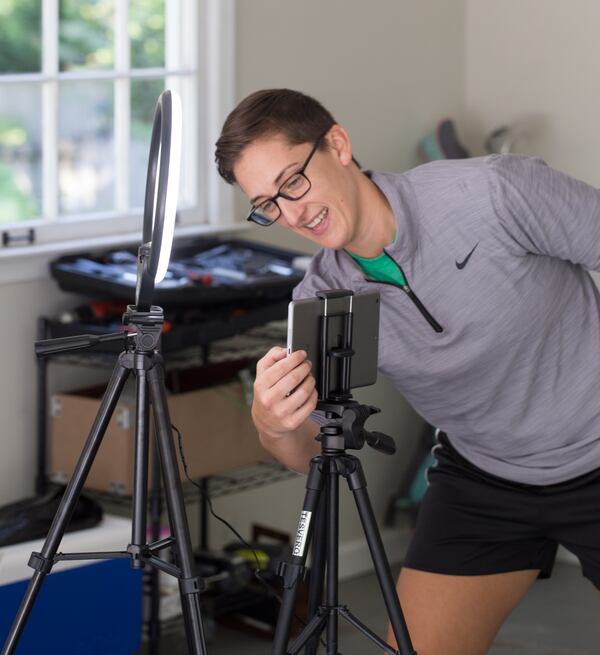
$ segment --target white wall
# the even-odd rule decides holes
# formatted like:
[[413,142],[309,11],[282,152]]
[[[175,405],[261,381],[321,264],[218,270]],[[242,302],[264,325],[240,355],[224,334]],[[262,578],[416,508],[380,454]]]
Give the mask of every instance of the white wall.
[[[598,30],[600,23],[600,3],[587,0],[503,0],[466,0],[464,86],[464,111],[459,121],[461,132],[472,154],[483,154],[482,136],[501,125],[510,125],[516,136],[513,150],[526,154],[540,156],[551,166],[600,188],[600,130],[597,125],[600,114],[600,87],[597,82],[599,77],[600,45]],[[592,273],[596,283],[600,288],[600,274]]]
[[399,172],[417,163],[416,148],[418,139],[431,130],[440,116],[458,113],[462,104],[463,71],[464,0],[439,0],[372,0],[368,2],[349,2],[345,0],[307,0],[283,3],[278,0],[239,0],[238,5],[237,56],[238,100],[256,89],[283,86],[299,89],[318,98],[349,131],[357,158],[364,167]]
[[[0,284],[0,305],[2,309],[0,368],[0,505],[7,503],[33,493],[36,468],[36,363],[33,344],[37,336],[37,316],[57,316],[61,311],[86,301],[79,297],[59,291],[53,280],[46,279],[13,284]],[[105,378],[105,373],[81,368],[62,366],[52,366],[49,375],[51,389],[57,386],[63,389],[76,388],[80,385]]]
[[466,6],[465,59],[465,111],[461,127],[474,152],[482,150],[479,136],[502,124],[515,125],[520,135],[515,145],[519,152],[542,156],[550,165],[600,187],[600,130],[597,125],[600,114],[600,87],[599,83],[600,41],[598,34],[600,23],[600,3],[584,0],[467,0]]

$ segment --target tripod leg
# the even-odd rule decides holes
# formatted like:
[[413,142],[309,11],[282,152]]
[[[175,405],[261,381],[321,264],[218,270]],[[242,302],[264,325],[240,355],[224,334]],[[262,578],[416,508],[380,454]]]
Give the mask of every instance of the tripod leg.
[[[160,604],[159,571],[155,568],[151,566],[151,570],[146,572],[147,578],[147,583],[150,589],[150,605],[148,623],[148,655],[158,655],[159,651],[160,625]],[[152,464],[152,471],[153,477],[150,498],[150,513],[151,519],[152,541],[155,542],[159,540],[160,534],[160,522],[162,510],[161,505],[161,474],[159,457],[155,449]],[[156,439],[154,443],[156,448]]]
[[146,380],[146,371],[140,366],[136,371],[136,425],[134,479],[133,490],[132,533],[132,541],[129,549],[133,556],[132,561],[132,568],[144,568],[144,561],[139,557],[147,540],[148,477],[149,443],[149,424],[148,420],[150,416],[148,390]]
[[295,655],[300,652],[303,646],[309,647],[309,642],[316,640],[318,649],[318,641],[327,624],[329,613],[326,608],[320,607],[312,618],[293,642],[286,651],[287,655]]
[[303,574],[307,555],[307,551],[313,529],[312,522],[319,500],[323,486],[324,472],[320,469],[324,459],[318,456],[312,459],[306,485],[306,492],[295,541],[293,547],[291,561],[287,563],[282,563],[281,570],[284,586],[283,599],[276,626],[272,648],[272,655],[285,655],[289,638],[290,630],[298,588]]
[[182,575],[179,584],[183,612],[189,649],[192,655],[205,655],[206,649],[200,607],[200,580],[196,574],[189,529],[185,508],[182,489],[172,436],[172,432],[163,377],[162,367],[158,362],[147,374],[150,395],[155,417],[157,442],[164,482],[166,503],[174,538],[178,562]]
[[43,546],[41,553],[33,553],[28,564],[35,569],[2,650],[2,655],[10,655],[14,652],[45,577],[52,569],[56,553],[70,520],[80,494],[122,390],[129,372],[118,360],[102,400],[96,417],[72,476],[67,486]]
[[[328,479],[328,492],[327,499],[328,503],[327,530],[327,587],[326,600],[328,608],[334,608],[338,606],[338,561],[339,555],[338,551],[339,539],[339,474],[334,460],[328,462],[330,468]],[[331,611],[328,618],[327,629],[327,655],[338,655],[338,615],[336,611]]]
[[358,511],[382,592],[393,632],[401,655],[415,655],[401,607],[390,568],[383,545],[366,488],[366,481],[360,461],[354,457],[347,457],[345,461],[350,463],[349,472],[344,474],[348,481],[349,486],[354,496]]
[[[327,496],[321,493],[316,511],[316,516],[314,524],[314,530],[311,542],[311,568],[307,614],[309,620],[316,615],[318,608],[322,604],[326,561],[326,541],[325,536],[327,512]],[[305,655],[317,655],[319,635],[315,635],[306,646]]]
[[[136,356],[136,407],[135,452],[132,519],[132,538],[128,549],[132,556],[132,567],[145,569],[143,573],[144,597],[149,599],[147,622],[149,655],[157,655],[160,629],[159,615],[160,607],[159,584],[159,571],[153,567],[144,567],[143,555],[147,540],[149,443],[149,426],[150,408],[146,372],[144,361]],[[153,463],[154,469],[153,488],[151,492],[151,512],[153,519],[158,512],[159,519],[152,526],[152,543],[159,540],[160,509],[156,507],[156,503],[160,504],[160,470],[156,456]]]

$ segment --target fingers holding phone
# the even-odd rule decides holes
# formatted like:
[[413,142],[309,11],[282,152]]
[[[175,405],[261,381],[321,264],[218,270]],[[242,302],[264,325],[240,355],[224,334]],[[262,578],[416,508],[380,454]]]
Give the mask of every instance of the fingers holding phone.
[[315,387],[316,382],[311,372],[311,364],[305,351],[301,350],[292,353],[288,356],[285,348],[276,347],[269,350],[257,364],[257,374],[254,386],[254,398],[252,410],[253,419],[259,431],[270,434],[290,432],[299,427],[310,415],[316,406],[317,394]]

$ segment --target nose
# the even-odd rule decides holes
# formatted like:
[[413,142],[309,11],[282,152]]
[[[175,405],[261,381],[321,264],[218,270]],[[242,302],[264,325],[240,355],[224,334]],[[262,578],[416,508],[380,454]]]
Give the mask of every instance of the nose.
[[284,218],[288,224],[295,227],[299,225],[303,211],[303,207],[300,200],[292,201],[281,197],[278,201]]

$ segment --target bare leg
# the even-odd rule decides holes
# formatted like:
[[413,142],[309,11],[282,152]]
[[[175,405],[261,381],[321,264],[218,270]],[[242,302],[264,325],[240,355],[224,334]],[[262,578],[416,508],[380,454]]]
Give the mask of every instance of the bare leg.
[[[512,610],[517,606],[538,576],[538,570],[527,570],[480,576],[457,576],[432,573],[403,568],[398,581],[397,588],[401,604],[415,651],[419,655],[485,655],[492,644],[499,629]],[[388,643],[395,645],[393,634],[388,630]]]

